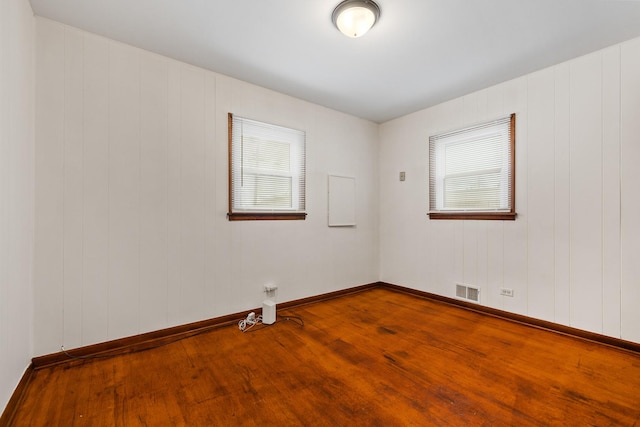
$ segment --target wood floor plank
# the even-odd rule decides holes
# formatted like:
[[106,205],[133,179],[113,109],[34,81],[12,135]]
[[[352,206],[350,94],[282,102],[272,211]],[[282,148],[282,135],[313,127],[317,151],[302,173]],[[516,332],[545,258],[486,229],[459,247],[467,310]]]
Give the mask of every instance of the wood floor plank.
[[[36,370],[14,419],[15,426],[216,426],[267,425],[290,426],[360,425],[373,426],[437,425],[441,426],[640,425],[640,354],[528,326],[387,289],[377,288],[279,312],[279,322],[269,327],[257,326],[244,334],[231,325],[150,350],[103,359],[83,360]],[[304,327],[296,324],[293,315],[304,319]]]

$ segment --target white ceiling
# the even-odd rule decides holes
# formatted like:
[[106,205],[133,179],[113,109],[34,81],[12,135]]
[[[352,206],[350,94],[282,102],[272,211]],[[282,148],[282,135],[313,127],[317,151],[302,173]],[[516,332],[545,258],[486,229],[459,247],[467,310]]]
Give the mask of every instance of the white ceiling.
[[340,0],[30,0],[36,14],[135,46],[376,122],[383,122],[489,86],[640,35],[640,0],[376,0],[381,9],[380,21],[363,38],[351,39],[338,32],[331,22],[331,13]]

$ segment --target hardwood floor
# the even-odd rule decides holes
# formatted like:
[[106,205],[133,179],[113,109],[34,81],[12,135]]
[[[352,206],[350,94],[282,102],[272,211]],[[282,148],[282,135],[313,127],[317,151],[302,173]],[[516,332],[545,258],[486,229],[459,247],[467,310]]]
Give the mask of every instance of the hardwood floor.
[[278,316],[299,316],[304,319],[304,327],[290,320],[242,334],[235,325],[221,328],[151,350],[104,359],[83,360],[36,370],[12,422],[16,426],[224,426],[247,425],[286,426],[378,426],[433,425],[444,426],[640,425],[640,354],[527,326],[386,289],[378,288],[280,312]]

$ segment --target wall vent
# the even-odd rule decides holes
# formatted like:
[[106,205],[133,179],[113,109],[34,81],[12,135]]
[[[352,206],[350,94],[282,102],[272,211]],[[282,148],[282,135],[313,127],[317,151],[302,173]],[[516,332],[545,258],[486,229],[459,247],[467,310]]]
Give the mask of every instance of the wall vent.
[[456,297],[470,301],[479,302],[480,298],[480,290],[479,288],[461,284],[456,284]]

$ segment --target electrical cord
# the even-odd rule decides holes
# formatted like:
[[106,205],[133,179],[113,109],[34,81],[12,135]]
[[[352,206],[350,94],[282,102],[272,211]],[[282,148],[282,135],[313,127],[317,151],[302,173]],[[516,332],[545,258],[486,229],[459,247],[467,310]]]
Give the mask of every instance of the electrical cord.
[[[246,330],[240,329],[244,332],[256,332],[283,322],[288,321],[292,322],[296,324],[300,327],[304,327],[304,321],[301,317],[297,316],[283,316],[278,319],[272,324],[265,324],[261,322],[261,326],[256,329],[250,330],[256,324],[252,324],[249,328],[244,329]],[[246,318],[242,320],[247,320]],[[240,323],[242,322],[244,321],[240,321]]]
[[290,321],[296,324],[301,327],[304,327],[305,324],[303,319],[299,316],[285,316],[279,321]]
[[238,322],[238,326],[240,330],[240,331],[244,332],[247,331],[259,323],[262,323],[262,316],[255,317],[255,313],[251,312],[247,317],[246,319],[243,319]]

